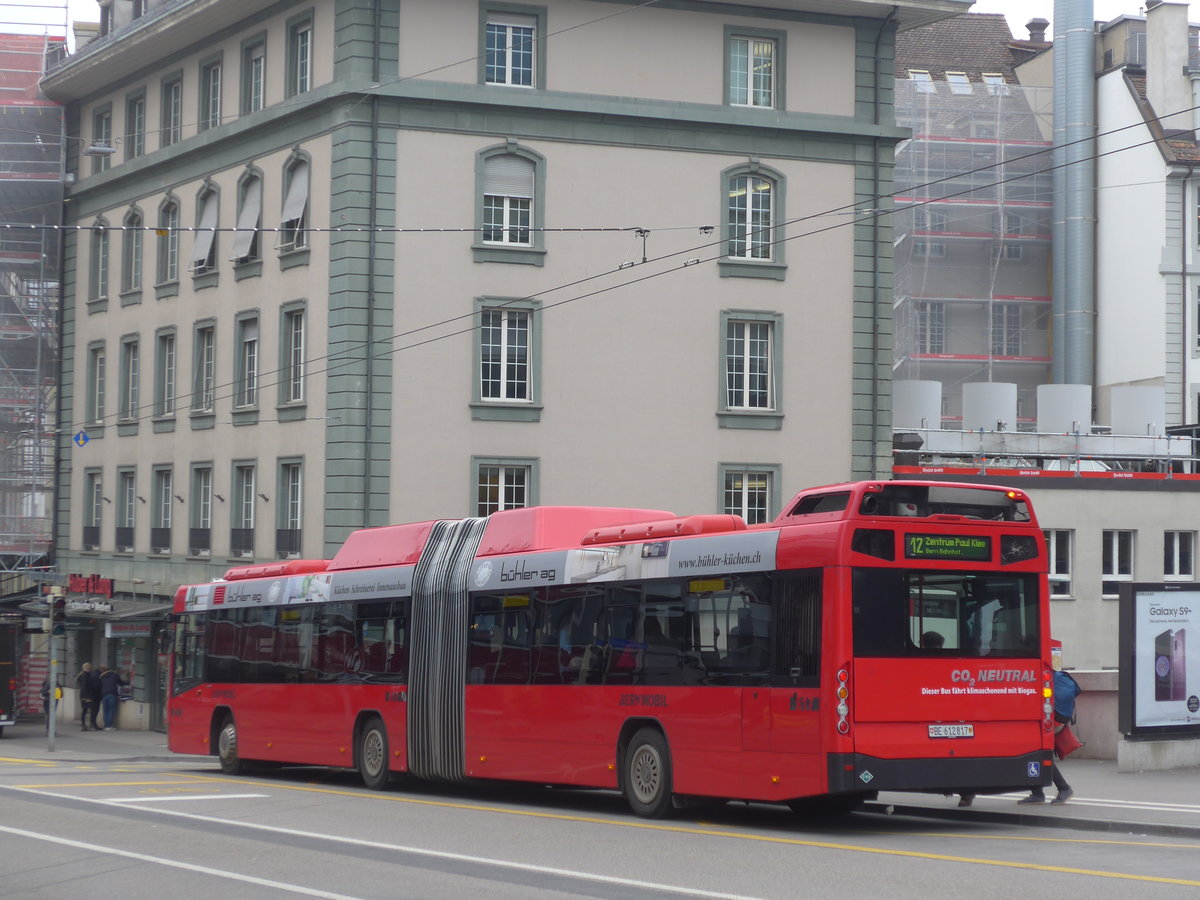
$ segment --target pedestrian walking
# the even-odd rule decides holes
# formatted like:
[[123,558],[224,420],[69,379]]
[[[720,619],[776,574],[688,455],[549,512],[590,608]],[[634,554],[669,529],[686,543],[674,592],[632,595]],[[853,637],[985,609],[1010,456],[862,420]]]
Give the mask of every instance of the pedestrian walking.
[[116,712],[118,706],[121,686],[129,684],[117,671],[105,666],[99,677],[100,697],[103,720],[103,728],[107,731],[115,730]]
[[93,730],[100,730],[96,720],[101,700],[100,674],[94,670],[90,662],[85,662],[76,678],[76,685],[81,707],[81,725],[83,731]]
[[50,694],[50,684],[49,679],[44,679],[40,692],[43,708],[43,712],[46,717],[46,728],[49,729],[49,716]]
[[[1075,710],[1076,698],[1082,689],[1070,674],[1057,668],[1054,674],[1054,712],[1056,740],[1056,754],[1062,742],[1059,738],[1063,729],[1069,729],[1071,724],[1075,719]],[[1055,764],[1052,770],[1052,779],[1057,791],[1056,797],[1051,801],[1052,805],[1060,805],[1065,803],[1075,794],[1062,772],[1061,765]],[[1040,785],[1032,789],[1030,796],[1017,800],[1018,804],[1040,804],[1046,801],[1044,790]],[[1059,755],[1060,762],[1066,753],[1073,752],[1080,744],[1076,741],[1073,746]]]

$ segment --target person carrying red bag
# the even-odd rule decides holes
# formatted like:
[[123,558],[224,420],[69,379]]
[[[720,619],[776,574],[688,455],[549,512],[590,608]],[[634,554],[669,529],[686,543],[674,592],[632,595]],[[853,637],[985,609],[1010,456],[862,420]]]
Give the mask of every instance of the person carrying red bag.
[[[1056,668],[1053,687],[1054,718],[1056,723],[1055,752],[1061,759],[1083,746],[1069,726],[1075,719],[1076,698],[1082,690],[1071,674]],[[1054,765],[1051,777],[1058,792],[1055,798],[1051,801],[1052,805],[1064,805],[1075,793],[1066,780],[1060,765]],[[1017,800],[1018,804],[1042,804],[1046,799],[1042,786],[1035,786],[1028,797]]]

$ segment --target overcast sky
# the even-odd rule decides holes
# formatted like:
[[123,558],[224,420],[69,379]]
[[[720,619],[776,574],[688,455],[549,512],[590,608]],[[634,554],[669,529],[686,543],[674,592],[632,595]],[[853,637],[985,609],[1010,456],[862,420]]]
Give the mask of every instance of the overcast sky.
[[[1032,18],[1045,18],[1053,23],[1054,0],[977,0],[971,8],[971,12],[998,13],[1005,14],[1014,37],[1024,40],[1029,36],[1025,24]],[[1093,20],[1109,21],[1123,14],[1144,15],[1144,0],[1092,0]],[[1193,0],[1190,5],[1189,21],[1200,24],[1200,2]],[[1046,34],[1052,38],[1053,33],[1051,28]],[[1072,0],[1072,2],[1085,2],[1085,0]]]
[[[1026,24],[1030,19],[1040,17],[1053,22],[1054,0],[977,0],[971,9],[974,12],[1005,13],[1013,36],[1019,39],[1028,38]],[[19,5],[1,4],[0,18],[12,21],[31,21],[25,17],[34,16],[33,21],[43,22],[47,21],[60,22],[65,0],[16,0]],[[1143,14],[1144,0],[1092,0],[1094,19],[1108,21],[1122,14]],[[96,0],[66,0],[70,20],[99,21],[99,8]],[[1190,22],[1200,23],[1200,0],[1190,2]],[[1072,0],[1072,2],[1086,2],[1086,0]],[[1048,34],[1052,36],[1052,27]]]

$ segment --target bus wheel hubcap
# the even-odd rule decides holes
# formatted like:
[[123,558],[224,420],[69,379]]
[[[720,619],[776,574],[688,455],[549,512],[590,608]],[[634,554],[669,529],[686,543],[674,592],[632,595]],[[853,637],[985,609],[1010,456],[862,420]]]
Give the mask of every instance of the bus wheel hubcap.
[[652,747],[642,746],[635,753],[630,773],[633,791],[639,800],[647,803],[653,801],[659,792],[661,781],[661,764],[658,754]]
[[222,758],[228,759],[232,758],[236,755],[237,747],[237,737],[235,727],[231,724],[227,724],[222,730],[219,737],[219,752]]
[[378,773],[382,767],[382,758],[383,754],[382,739],[377,731],[372,731],[367,734],[364,744],[363,757],[364,766],[369,773],[374,774]]

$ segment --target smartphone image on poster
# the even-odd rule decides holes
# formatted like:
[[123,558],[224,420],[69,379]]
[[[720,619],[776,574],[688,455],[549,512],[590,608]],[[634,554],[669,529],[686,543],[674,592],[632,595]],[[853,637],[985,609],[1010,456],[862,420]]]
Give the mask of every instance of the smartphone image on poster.
[[1173,634],[1170,629],[1156,636],[1154,652],[1155,701],[1164,702],[1173,700],[1173,681],[1172,676]]

